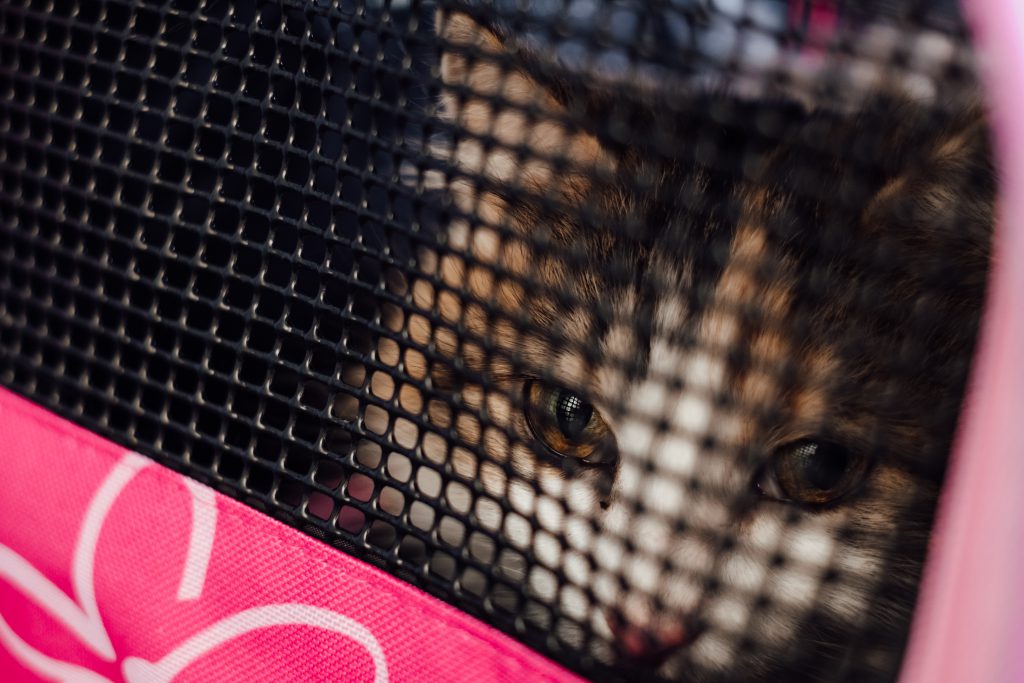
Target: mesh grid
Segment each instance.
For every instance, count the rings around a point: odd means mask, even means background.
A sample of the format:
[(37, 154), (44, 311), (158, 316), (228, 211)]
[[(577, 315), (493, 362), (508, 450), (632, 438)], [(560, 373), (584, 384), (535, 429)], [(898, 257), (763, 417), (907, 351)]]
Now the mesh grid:
[(975, 100), (970, 53), (952, 2), (784, 2), (777, 0), (502, 2), (449, 5), (398, 2), (11, 0), (0, 9), (0, 381), (31, 399), (434, 593), (595, 679), (888, 681), (896, 674), (981, 307), (994, 191), (985, 124)]

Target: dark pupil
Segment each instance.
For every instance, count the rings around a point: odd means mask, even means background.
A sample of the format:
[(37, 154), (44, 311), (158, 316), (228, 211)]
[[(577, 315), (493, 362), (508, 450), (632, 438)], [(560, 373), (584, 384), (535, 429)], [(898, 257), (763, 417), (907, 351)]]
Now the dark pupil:
[(574, 440), (580, 437), (590, 422), (593, 414), (593, 409), (591, 405), (583, 401), (581, 397), (570, 392), (562, 391), (557, 394), (555, 406), (555, 415), (558, 426), (564, 437), (569, 440)]
[(808, 484), (817, 490), (824, 491), (832, 490), (841, 484), (846, 472), (848, 464), (848, 459), (842, 448), (834, 444), (822, 443), (808, 443), (798, 447), (796, 453), (803, 477)]

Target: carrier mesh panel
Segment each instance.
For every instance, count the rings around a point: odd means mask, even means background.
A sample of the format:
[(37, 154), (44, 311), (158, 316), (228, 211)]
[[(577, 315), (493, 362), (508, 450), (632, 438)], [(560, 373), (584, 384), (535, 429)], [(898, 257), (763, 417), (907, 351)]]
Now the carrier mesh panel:
[(32, 400), (434, 593), (592, 678), (884, 680), (895, 677), (981, 305), (993, 192), (984, 124), (970, 104), (971, 60), (953, 2), (784, 2), (780, 0), (503, 0), (454, 6), (381, 0), (6, 0), (0, 14), (0, 381)]

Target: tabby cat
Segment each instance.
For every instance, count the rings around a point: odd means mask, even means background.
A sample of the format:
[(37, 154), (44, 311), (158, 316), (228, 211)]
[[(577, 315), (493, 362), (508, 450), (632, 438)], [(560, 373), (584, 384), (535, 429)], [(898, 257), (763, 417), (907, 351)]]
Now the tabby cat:
[(372, 391), (395, 405), (390, 437), (456, 479), (443, 493), (446, 505), (530, 558), (520, 577), (531, 596), (555, 610), (555, 637), (621, 670), (674, 680), (876, 680), (894, 676), (906, 637), (942, 476), (964, 390), (984, 293), (995, 192), (986, 125), (980, 106), (930, 107), (879, 94), (855, 112), (812, 110), (785, 102), (748, 102), (724, 94), (656, 93), (597, 83), (560, 71), (512, 35), (465, 13), (440, 13), (442, 117), (457, 133), (442, 155), (449, 164), (450, 221), (440, 240), (395, 287), (405, 304), (385, 307), (384, 321), (400, 340), (382, 340), (376, 357), (394, 370), (372, 377)]

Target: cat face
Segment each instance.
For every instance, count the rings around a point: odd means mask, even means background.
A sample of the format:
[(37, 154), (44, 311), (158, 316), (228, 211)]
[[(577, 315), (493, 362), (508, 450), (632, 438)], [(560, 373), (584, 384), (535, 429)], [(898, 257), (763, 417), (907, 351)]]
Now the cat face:
[(983, 294), (994, 191), (984, 123), (978, 110), (945, 116), (879, 99), (856, 114), (813, 113), (714, 96), (626, 102), (553, 77), (499, 34), (462, 14), (440, 15), (444, 116), (460, 130), (449, 150), (452, 219), (440, 247), (423, 256), (423, 275), (399, 285), (407, 305), (385, 310), (386, 324), (404, 337), (380, 343), (378, 359), (402, 372), (376, 374), (372, 391), (425, 418), (427, 427), (396, 419), (392, 436), (465, 481), (446, 490), (447, 504), (535, 558), (523, 577), (531, 593), (559, 614), (553, 631), (572, 646), (594, 632), (613, 647), (594, 654), (617, 665), (686, 680), (819, 676), (841, 664), (862, 672), (894, 672), (911, 612), (938, 489), (960, 402)]

